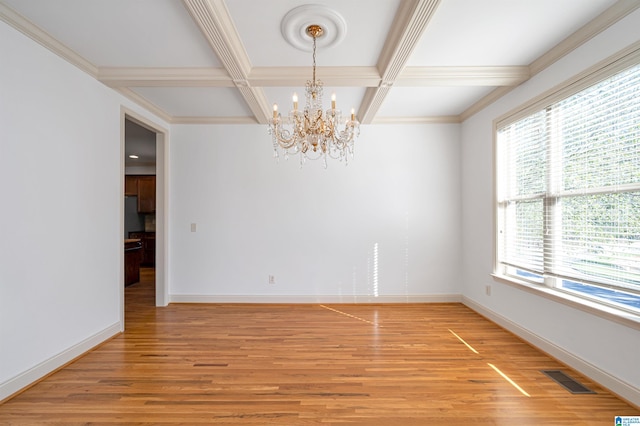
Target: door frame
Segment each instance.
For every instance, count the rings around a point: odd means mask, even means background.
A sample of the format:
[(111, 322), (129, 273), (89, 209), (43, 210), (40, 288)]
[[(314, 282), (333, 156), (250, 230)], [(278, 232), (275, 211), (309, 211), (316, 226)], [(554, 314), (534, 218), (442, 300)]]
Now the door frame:
[[(125, 164), (125, 121), (130, 120), (156, 134), (156, 224), (155, 301), (156, 306), (167, 306), (169, 302), (168, 293), (168, 276), (167, 272), (168, 256), (168, 222), (167, 218), (168, 208), (167, 184), (168, 176), (169, 131), (159, 124), (123, 106), (120, 113), (121, 135), (121, 156), (120, 189), (121, 193), (120, 224), (121, 229), (120, 236), (121, 242), (120, 247), (124, 247), (124, 186)], [(124, 330), (124, 252), (120, 250), (121, 254), (120, 271), (120, 307), (122, 330)]]

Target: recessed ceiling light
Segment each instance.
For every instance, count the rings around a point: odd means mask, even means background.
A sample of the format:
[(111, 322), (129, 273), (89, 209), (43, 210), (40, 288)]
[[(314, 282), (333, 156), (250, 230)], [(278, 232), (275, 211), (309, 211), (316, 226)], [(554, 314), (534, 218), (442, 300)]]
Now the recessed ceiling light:
[(137, 155), (129, 155), (129, 158), (133, 159), (137, 159), (140, 157)]

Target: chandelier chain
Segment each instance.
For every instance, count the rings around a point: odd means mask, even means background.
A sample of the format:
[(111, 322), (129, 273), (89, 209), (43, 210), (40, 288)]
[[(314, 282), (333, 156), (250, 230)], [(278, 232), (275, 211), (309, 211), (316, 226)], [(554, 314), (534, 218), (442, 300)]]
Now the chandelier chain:
[(316, 80), (316, 37), (314, 34), (313, 39), (313, 82), (315, 86)]

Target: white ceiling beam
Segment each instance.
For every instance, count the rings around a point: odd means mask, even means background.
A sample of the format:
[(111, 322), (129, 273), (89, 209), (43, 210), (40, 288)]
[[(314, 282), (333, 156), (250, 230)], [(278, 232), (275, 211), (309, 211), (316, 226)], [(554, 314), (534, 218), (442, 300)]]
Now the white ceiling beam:
[[(240, 82), (235, 82), (224, 69), (218, 68), (133, 68), (103, 67), (98, 70), (97, 77), (101, 82), (113, 88), (126, 86), (147, 87), (231, 87), (241, 86)], [(254, 87), (281, 87), (304, 86), (311, 77), (309, 67), (257, 67), (252, 69), (245, 82), (245, 86)], [(376, 67), (320, 67), (317, 71), (325, 85), (349, 87), (353, 86), (362, 87), (377, 87), (381, 80)]]
[[(102, 67), (97, 70), (97, 79), (112, 88), (125, 87), (236, 87), (240, 85), (234, 82), (225, 70), (220, 68), (130, 68)], [(492, 67), (406, 67), (395, 81), (394, 86), (431, 86), (435, 85), (454, 86), (511, 86), (516, 85), (528, 79), (530, 75), (528, 66)], [(308, 67), (257, 67), (252, 69), (247, 79), (247, 87), (281, 87), (304, 86), (310, 76)], [(325, 67), (318, 69), (318, 74), (322, 76), (321, 80), (328, 86), (357, 87), (379, 87), (382, 80), (376, 67)]]
[(403, 70), (395, 81), (394, 86), (507, 86), (514, 86), (519, 84), (528, 79), (530, 75), (529, 67), (525, 66), (450, 66), (445, 67), (436, 66), (432, 67), (407, 67)]
[(238, 33), (234, 26), (226, 6), (222, 0), (182, 0), (197, 25), (200, 29), (215, 53), (220, 60), (232, 79), (245, 79), (251, 69), (251, 65), (247, 54), (244, 49)]
[(98, 71), (97, 77), (99, 81), (113, 88), (129, 86), (138, 87), (235, 87), (235, 84), (228, 74), (224, 69), (216, 68), (131, 68), (101, 67)]
[[(317, 70), (318, 79), (322, 81), (325, 86), (360, 87), (377, 87), (382, 79), (376, 67), (318, 67)], [(281, 87), (304, 86), (308, 80), (312, 78), (311, 72), (309, 67), (256, 67), (251, 72), (249, 76), (249, 80), (252, 86)]]
[(415, 117), (381, 117), (377, 116), (372, 122), (371, 124), (452, 124), (456, 124), (461, 122), (459, 116), (437, 116)]
[(240, 91), (258, 123), (267, 124), (270, 111), (263, 89), (251, 87), (248, 79), (251, 69), (251, 64), (247, 53), (244, 48), (238, 32), (233, 23), (229, 12), (223, 0), (183, 0), (185, 6), (200, 29), (236, 86)]
[(411, 0), (402, 3), (392, 25), (392, 29), (386, 41), (378, 61), (378, 69), (383, 79), (377, 88), (369, 88), (366, 92), (358, 114), (362, 123), (367, 124), (372, 122), (389, 91), (404, 68), (410, 56), (439, 4), (441, 0)]
[(172, 119), (172, 124), (214, 124), (218, 125), (222, 124), (227, 125), (252, 124), (256, 124), (255, 118), (251, 117), (215, 117), (211, 116), (205, 117), (179, 116)]

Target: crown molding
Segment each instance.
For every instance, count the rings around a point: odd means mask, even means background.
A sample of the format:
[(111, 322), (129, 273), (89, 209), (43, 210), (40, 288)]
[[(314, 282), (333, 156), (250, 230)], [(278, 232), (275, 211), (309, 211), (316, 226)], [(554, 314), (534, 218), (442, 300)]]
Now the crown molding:
[(378, 63), (378, 69), (382, 77), (382, 81), (377, 88), (368, 88), (358, 114), (363, 124), (371, 123), (389, 91), (404, 68), (410, 56), (441, 0), (413, 0), (402, 2), (393, 23), (391, 31), (382, 50)]
[(638, 64), (640, 60), (640, 41), (636, 41), (625, 48), (602, 60), (570, 78), (554, 86), (539, 94), (535, 97), (495, 119), (497, 125), (501, 126), (507, 121), (512, 122), (534, 112), (544, 108), (549, 105), (567, 98), (594, 85), (612, 75), (634, 66)]
[[(259, 123), (252, 117), (202, 117), (179, 116), (171, 118), (171, 124), (214, 125), (245, 125), (249, 124), (266, 125), (266, 123)], [(378, 117), (370, 124), (379, 125), (395, 125), (428, 124), (457, 124), (462, 122), (459, 116), (433, 116), (431, 117)]]
[[(379, 85), (381, 78), (376, 67), (317, 67), (317, 74), (319, 79), (327, 86), (340, 86), (347, 87), (352, 86), (375, 87)], [(251, 72), (249, 76), (249, 80), (252, 86), (277, 87), (304, 86), (307, 81), (311, 79), (310, 67), (255, 67)]]
[(113, 88), (129, 86), (142, 87), (148, 86), (161, 87), (174, 87), (178, 86), (187, 87), (235, 87), (234, 83), (224, 69), (218, 68), (136, 68), (114, 67), (99, 67), (97, 75), (97, 79), (106, 85)]
[(253, 117), (218, 117), (202, 116), (198, 117), (192, 116), (172, 116), (152, 103), (142, 96), (130, 89), (124, 87), (120, 87), (114, 89), (132, 101), (151, 112), (170, 124), (256, 124), (257, 120)]
[(165, 111), (149, 101), (147, 99), (130, 89), (125, 87), (119, 87), (114, 89), (135, 103), (146, 109), (165, 121), (169, 123), (173, 123), (173, 117)]
[[(441, 0), (404, 0), (400, 5), (376, 67), (319, 67), (318, 72), (325, 85), (367, 88), (358, 113), (363, 124), (462, 122), (554, 63), (640, 7), (638, 0), (619, 0), (612, 6), (528, 66), (482, 67), (404, 67)], [(225, 68), (146, 68), (98, 67), (54, 38), (5, 4), (0, 0), (0, 19), (65, 60), (169, 123), (247, 124), (266, 123), (272, 112), (262, 87), (303, 86), (309, 78), (309, 69), (305, 67), (252, 67), (224, 0), (183, 0), (184, 5)], [(415, 87), (432, 85), (464, 86), (463, 85), (499, 87), (468, 108), (458, 116), (446, 117), (375, 117), (392, 86)], [(237, 87), (255, 117), (173, 117), (128, 87), (146, 87)]]
[[(609, 8), (544, 54), (534, 61), (529, 65), (530, 75), (529, 79), (534, 76), (574, 50), (640, 7), (640, 2), (636, 0), (619, 0)], [(473, 115), (511, 91), (515, 87), (500, 87), (478, 101), (460, 114), (462, 122)]]
[(46, 32), (1, 2), (0, 3), (0, 19), (38, 43), (83, 71), (95, 78), (98, 73), (98, 68), (86, 59), (58, 41)]
[(178, 117), (174, 117), (172, 120), (172, 124), (195, 124), (199, 125), (203, 124), (222, 125), (236, 125), (257, 124), (256, 120), (252, 117), (203, 117), (183, 116)]
[(454, 86), (516, 86), (529, 78), (530, 74), (529, 67), (525, 66), (449, 66), (447, 67), (435, 66), (433, 67), (406, 67), (399, 76), (394, 85), (397, 86), (429, 86), (435, 85)]
[(497, 88), (479, 100), (460, 114), (461, 123), (475, 114), (499, 99), (514, 89), (514, 86), (503, 86)]
[[(257, 115), (253, 109), (254, 117), (214, 117), (206, 116), (202, 117), (184, 116), (173, 116), (149, 101), (145, 98), (129, 88), (123, 86), (121, 87), (112, 87), (117, 91), (132, 101), (153, 113), (165, 121), (172, 124), (263, 124), (267, 124), (267, 120), (259, 121), (255, 118)], [(250, 106), (260, 105), (261, 103), (268, 104), (265, 96), (263, 90), (254, 88), (242, 87), (238, 86), (237, 88)], [(246, 99), (255, 98), (251, 102)]]
[(640, 2), (636, 0), (620, 0), (595, 18), (572, 34), (533, 62), (529, 66), (532, 76), (540, 72), (571, 52), (626, 16), (640, 7)]
[[(376, 125), (409, 125), (432, 124), (458, 124), (462, 122), (459, 116), (434, 116), (430, 117), (376, 117), (371, 124)], [(266, 125), (266, 123), (259, 123), (252, 117), (202, 117), (179, 116), (171, 118), (171, 124), (212, 125), (245, 125), (249, 124)]]
[(432, 116), (430, 117), (377, 117), (370, 123), (375, 125), (382, 124), (453, 124), (457, 124), (462, 122), (459, 116)]

